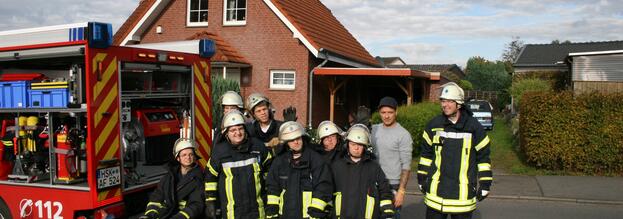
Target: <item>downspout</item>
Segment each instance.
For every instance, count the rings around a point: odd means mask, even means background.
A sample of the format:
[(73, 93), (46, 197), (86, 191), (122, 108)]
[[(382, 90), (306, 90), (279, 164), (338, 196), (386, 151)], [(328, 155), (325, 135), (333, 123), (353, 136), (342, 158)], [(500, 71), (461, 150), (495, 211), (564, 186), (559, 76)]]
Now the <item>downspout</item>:
[(309, 74), (309, 88), (308, 113), (308, 122), (307, 126), (310, 130), (312, 127), (312, 113), (313, 89), (313, 74), (315, 69), (323, 66), (327, 63), (329, 59), (328, 52), (324, 48), (320, 48), (318, 58), (322, 52), (324, 55), (324, 61), (320, 64), (311, 70)]

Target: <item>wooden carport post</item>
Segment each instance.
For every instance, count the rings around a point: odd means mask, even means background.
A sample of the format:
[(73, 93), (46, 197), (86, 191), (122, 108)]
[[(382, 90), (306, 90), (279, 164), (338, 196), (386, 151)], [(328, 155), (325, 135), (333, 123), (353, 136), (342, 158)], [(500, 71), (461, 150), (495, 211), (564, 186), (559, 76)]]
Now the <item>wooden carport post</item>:
[(399, 80), (394, 79), (394, 81), (401, 89), (407, 96), (407, 105), (411, 105), (413, 102), (413, 98), (414, 94), (413, 89), (413, 78), (407, 78), (406, 87), (401, 84)]
[(336, 85), (334, 79), (336, 79), (336, 77), (332, 77), (327, 80), (330, 96), (330, 121), (334, 122), (334, 118), (335, 98), (335, 93), (350, 79), (348, 78), (346, 79)]

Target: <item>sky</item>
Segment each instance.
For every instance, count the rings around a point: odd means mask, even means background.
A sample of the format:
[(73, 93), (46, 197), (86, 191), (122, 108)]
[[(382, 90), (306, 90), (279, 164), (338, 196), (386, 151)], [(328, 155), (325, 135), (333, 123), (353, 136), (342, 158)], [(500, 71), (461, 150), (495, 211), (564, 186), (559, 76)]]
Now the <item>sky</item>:
[[(360, 43), (374, 56), (398, 56), (409, 64), (457, 64), (463, 67), (470, 57), (480, 56), (490, 60), (499, 60), (506, 45), (516, 37), (528, 44), (536, 44), (549, 43), (553, 40), (579, 42), (623, 40), (623, 0), (435, 0), (321, 0)], [(115, 30), (122, 24), (138, 4), (139, 0), (16, 0), (0, 0), (0, 31), (89, 21), (98, 21), (112, 23)]]

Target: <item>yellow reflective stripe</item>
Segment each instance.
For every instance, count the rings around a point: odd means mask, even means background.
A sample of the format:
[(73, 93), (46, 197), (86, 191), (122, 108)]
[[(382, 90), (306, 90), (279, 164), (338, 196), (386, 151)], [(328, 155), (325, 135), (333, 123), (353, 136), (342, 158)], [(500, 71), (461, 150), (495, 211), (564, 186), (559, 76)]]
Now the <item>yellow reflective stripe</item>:
[(310, 207), (312, 196), (312, 192), (308, 191), (303, 191), (302, 204), (303, 209), (302, 210), (303, 214), (303, 218), (308, 218), (309, 216), (307, 212), (309, 205)]
[(158, 211), (154, 209), (149, 209), (151, 210), (146, 211), (144, 215), (148, 215), (150, 212), (155, 212), (153, 213), (159, 214), (159, 212)]
[(426, 175), (429, 173), (427, 172), (422, 170), (418, 170), (417, 172), (418, 174), (422, 174)]
[(267, 203), (268, 205), (272, 205), (272, 204), (276, 205), (280, 203), (280, 197), (279, 197), (275, 195), (268, 195), (267, 198)]
[(336, 192), (335, 195), (336, 195), (335, 202), (335, 212), (337, 217), (339, 217), (341, 212), (342, 202), (342, 193), (340, 192)]
[(480, 177), (479, 179), (480, 181), (489, 180), (493, 180), (493, 177)]
[(234, 206), (235, 200), (234, 202), (232, 183), (233, 179), (233, 175), (230, 168), (224, 168), (223, 171), (224, 172), (226, 176), (225, 183), (225, 189), (227, 200), (227, 217), (230, 218), (235, 218), (234, 215)]
[(206, 198), (206, 201), (216, 201), (216, 198), (214, 197), (210, 197)]
[[(434, 174), (433, 174), (430, 186), (430, 190), (429, 192), (436, 195), (439, 181), (440, 173), (441, 175), (440, 170), (442, 158), (441, 155), (442, 147), (436, 147), (435, 150), (435, 166), (437, 167)], [(437, 134), (434, 138), (434, 142), (439, 142), (439, 137)]]
[(178, 207), (180, 210), (184, 209), (187, 203), (187, 202), (183, 200), (178, 203)]
[(476, 150), (479, 151), (487, 145), (489, 144), (490, 140), (488, 136), (484, 136), (486, 137), (477, 145), (475, 147)]
[(467, 173), (469, 165), (469, 158), (471, 151), (471, 137), (469, 138), (463, 138), (463, 143), (461, 151), (461, 160), (459, 176), (459, 200), (467, 200), (468, 195), (469, 183), (468, 175)]
[(424, 131), (422, 136), (423, 138), (430, 147), (432, 144), (431, 140), (427, 132), (425, 131)]
[(431, 131), (434, 132), (440, 131), (444, 131), (444, 128), (432, 128)]
[(280, 195), (279, 208), (279, 214), (282, 215), (283, 215), (283, 207), (284, 199), (284, 195), (286, 191), (287, 190), (283, 189)]
[(326, 202), (320, 199), (316, 198), (312, 198), (310, 207), (313, 207), (320, 210), (324, 210), (327, 204)]
[(216, 191), (217, 189), (217, 182), (206, 182), (205, 185), (205, 191)]
[(392, 201), (390, 200), (381, 200), (380, 205), (382, 207), (387, 205), (391, 205), (392, 203)]
[(433, 201), (428, 199), (424, 199), (424, 203), (429, 207), (434, 209), (438, 211), (442, 211), (442, 205)]
[(366, 195), (366, 204), (365, 215), (365, 219), (371, 219), (374, 211), (375, 204), (375, 200), (374, 198), (369, 196), (370, 195)]
[(479, 163), (478, 166), (478, 170), (481, 171), (490, 171), (491, 169), (491, 165), (488, 163)]
[(259, 218), (264, 218), (265, 216), (264, 206), (261, 194), (261, 190), (260, 177), (261, 170), (259, 164), (257, 163), (253, 163), (254, 171), (254, 177), (256, 193), (256, 200), (258, 204)]
[(148, 206), (152, 205), (155, 206), (159, 208), (163, 208), (162, 204), (158, 202), (150, 202), (146, 205)]
[(426, 166), (430, 166), (432, 164), (432, 160), (427, 158), (421, 157), (420, 158), (419, 164)]
[(475, 197), (471, 199), (464, 200), (452, 199), (445, 199), (435, 195), (429, 194), (428, 193), (425, 197), (425, 199), (432, 201), (439, 204), (456, 206), (465, 206), (469, 205), (476, 204), (477, 201)]
[(182, 211), (178, 212), (183, 215), (186, 219), (190, 219), (190, 217), (186, 212)]
[(210, 173), (215, 176), (218, 176), (218, 172), (211, 166), (211, 159), (207, 162), (207, 166)]
[(272, 159), (272, 157), (271, 153), (267, 153), (267, 157), (262, 163), (264, 166), (268, 160)]

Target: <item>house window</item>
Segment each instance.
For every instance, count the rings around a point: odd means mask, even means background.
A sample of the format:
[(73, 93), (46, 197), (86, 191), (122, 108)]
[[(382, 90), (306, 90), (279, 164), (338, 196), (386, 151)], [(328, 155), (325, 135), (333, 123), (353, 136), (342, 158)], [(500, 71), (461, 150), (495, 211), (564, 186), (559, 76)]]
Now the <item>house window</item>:
[(208, 0), (188, 0), (187, 19), (187, 26), (207, 26), (208, 24)]
[(246, 15), (247, 7), (246, 0), (224, 0), (224, 16), (223, 24), (226, 25), (245, 25), (246, 23)]
[(271, 70), (270, 73), (270, 88), (273, 89), (280, 89), (291, 90), (295, 89), (295, 72), (290, 70)]

